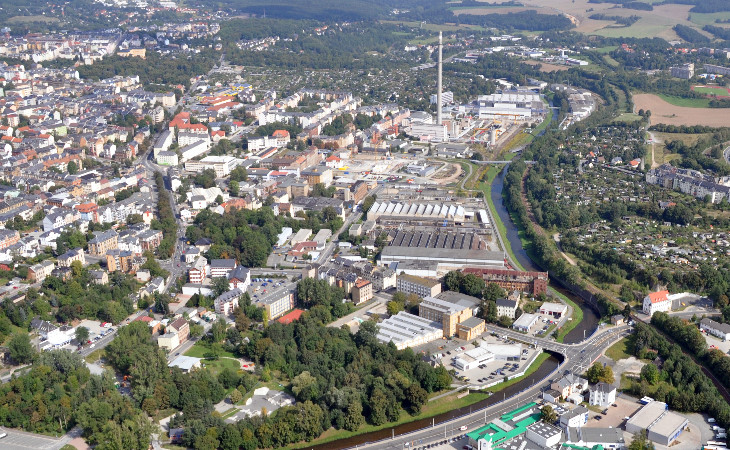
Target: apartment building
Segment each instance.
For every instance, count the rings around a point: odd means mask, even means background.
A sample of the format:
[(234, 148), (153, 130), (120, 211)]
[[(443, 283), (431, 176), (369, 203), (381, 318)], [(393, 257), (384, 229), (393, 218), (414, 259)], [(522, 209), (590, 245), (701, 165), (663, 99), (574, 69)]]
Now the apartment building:
[(107, 251), (117, 249), (118, 247), (118, 235), (116, 231), (112, 230), (106, 230), (108, 231), (98, 232), (92, 240), (88, 242), (89, 254), (93, 256), (100, 257), (106, 255)]
[(192, 267), (189, 269), (188, 274), (189, 282), (196, 284), (201, 284), (208, 274), (208, 266), (207, 261), (204, 257), (200, 256), (195, 261)]
[(428, 297), (434, 297), (441, 293), (442, 287), (440, 281), (411, 275), (403, 274), (397, 278), (397, 291), (408, 294), (413, 293), (423, 298)]

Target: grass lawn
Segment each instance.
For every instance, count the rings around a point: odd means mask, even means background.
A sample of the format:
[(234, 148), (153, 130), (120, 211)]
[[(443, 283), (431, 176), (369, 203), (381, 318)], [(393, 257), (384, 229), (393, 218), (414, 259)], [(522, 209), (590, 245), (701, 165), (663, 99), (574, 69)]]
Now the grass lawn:
[(598, 53), (603, 54), (607, 54), (617, 49), (617, 46), (607, 46), (603, 47), (597, 48), (594, 50)]
[(570, 320), (560, 329), (556, 338), (556, 342), (562, 342), (566, 335), (576, 327), (583, 319), (583, 310), (579, 308), (577, 304), (559, 292), (556, 291), (557, 295), (564, 301), (573, 308), (573, 314)]
[[(199, 343), (196, 343), (183, 355), (188, 356), (200, 358), (204, 358), (206, 353), (211, 352), (208, 348)], [(224, 357), (229, 357), (233, 358), (237, 357), (233, 353), (225, 351), (221, 351), (219, 356)]]
[(605, 353), (606, 356), (615, 361), (628, 358), (632, 356), (628, 351), (629, 345), (632, 345), (632, 340), (628, 339), (631, 337), (625, 337), (617, 342), (606, 350)]
[[(468, 395), (461, 398), (457, 398), (457, 394), (445, 397), (433, 402), (427, 402), (422, 409), (421, 413), (416, 416), (412, 416), (405, 412), (401, 411), (400, 419), (396, 422), (392, 422), (379, 426), (368, 424), (363, 425), (356, 431), (352, 432), (345, 430), (338, 430), (331, 428), (324, 432), (319, 438), (307, 443), (302, 442), (285, 447), (291, 449), (309, 448), (313, 446), (351, 437), (357, 435), (394, 427), (398, 425), (435, 416), (456, 409), (471, 405), (489, 397), (486, 393), (477, 392)], [(440, 393), (435, 393), (432, 395), (437, 395)]]
[(97, 349), (88, 355), (85, 359), (86, 362), (93, 363), (97, 361), (103, 357), (104, 355), (105, 350), (103, 349)]
[(705, 108), (709, 107), (710, 99), (702, 98), (685, 98), (673, 96), (662, 94), (658, 94), (659, 97), (665, 101), (673, 105), (683, 107)]
[(641, 120), (643, 118), (637, 114), (631, 113), (624, 113), (620, 115), (615, 119), (615, 120), (619, 122), (623, 122), (630, 123)]
[(240, 370), (240, 363), (238, 360), (234, 360), (225, 358), (221, 358), (217, 360), (205, 360), (201, 361), (202, 366), (207, 369), (217, 374), (227, 367), (236, 371)]
[(698, 86), (693, 88), (693, 91), (699, 93), (709, 95), (715, 95), (719, 97), (730, 97), (730, 92), (728, 92), (727, 88), (723, 87), (716, 87), (718, 88), (710, 87), (704, 87)]
[(236, 408), (233, 407), (221, 414), (221, 418), (224, 420), (236, 414), (239, 410)]

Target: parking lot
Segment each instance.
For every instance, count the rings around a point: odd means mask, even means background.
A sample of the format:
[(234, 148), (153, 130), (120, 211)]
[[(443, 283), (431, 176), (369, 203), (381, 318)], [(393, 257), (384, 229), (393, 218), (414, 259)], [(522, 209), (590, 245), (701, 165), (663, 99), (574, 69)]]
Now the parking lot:
[(536, 312), (538, 319), (534, 325), (528, 330), (526, 334), (532, 336), (540, 337), (544, 337), (549, 336), (552, 332), (557, 326), (561, 319), (553, 317), (547, 314), (541, 314)]
[(289, 280), (289, 277), (269, 278), (252, 278), (252, 282), (247, 291), (254, 302), (260, 297), (263, 297), (272, 292), (291, 287), (294, 283)]
[(476, 362), (466, 369), (460, 368), (454, 360), (460, 358), (467, 360), (471, 359), (467, 353), (477, 348), (473, 343), (463, 343), (450, 349), (445, 349), (432, 355), (432, 359), (439, 360), (446, 368), (456, 370), (456, 378), (471, 384), (487, 387), (503, 382), (506, 377), (513, 377), (519, 375), (523, 370), (534, 358), (538, 351), (523, 344), (515, 342), (507, 338), (499, 338), (490, 334), (485, 334), (476, 340), (479, 348), (485, 348), (496, 357), (490, 361), (480, 363)]
[[(448, 437), (435, 442), (427, 443), (413, 441), (408, 443), (404, 448), (415, 450), (436, 449), (464, 449), (468, 444), (468, 438), (465, 433), (453, 436), (451, 432), (447, 432)], [(462, 432), (457, 430), (455, 431)]]

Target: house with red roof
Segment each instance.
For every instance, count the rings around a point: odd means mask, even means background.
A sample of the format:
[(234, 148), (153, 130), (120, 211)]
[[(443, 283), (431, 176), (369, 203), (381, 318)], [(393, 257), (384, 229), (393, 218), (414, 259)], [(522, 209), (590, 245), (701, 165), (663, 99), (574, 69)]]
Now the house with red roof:
[(656, 292), (652, 292), (644, 298), (643, 305), (643, 311), (650, 317), (656, 312), (667, 312), (671, 311), (671, 299), (669, 299), (669, 292), (666, 290)]

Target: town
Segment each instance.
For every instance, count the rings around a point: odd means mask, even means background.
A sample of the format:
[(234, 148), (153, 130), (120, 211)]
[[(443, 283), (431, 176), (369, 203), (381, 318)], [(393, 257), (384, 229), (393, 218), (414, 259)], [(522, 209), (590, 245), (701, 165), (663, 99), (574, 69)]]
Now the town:
[(78, 3), (0, 4), (0, 447), (11, 449), (165, 448), (592, 449), (725, 449), (730, 415), (730, 237), (729, 9), (715, 1), (594, 3), (587, 1), (540, 0), (540, 8), (516, 2), (436, 4), (399, 0), (385, 8), (354, 0), (318, 5), (196, 2), (84, 0)]

